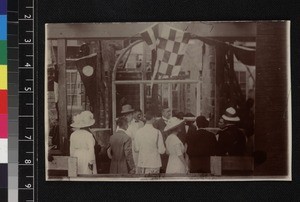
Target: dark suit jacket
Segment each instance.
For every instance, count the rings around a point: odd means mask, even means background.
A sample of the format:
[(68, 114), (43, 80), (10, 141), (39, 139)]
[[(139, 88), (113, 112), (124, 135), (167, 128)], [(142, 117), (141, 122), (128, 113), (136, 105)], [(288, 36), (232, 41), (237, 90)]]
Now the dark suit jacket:
[(120, 174), (124, 174), (129, 173), (129, 171), (135, 167), (133, 159), (132, 152), (131, 138), (123, 131), (116, 131), (110, 138), (110, 142), (112, 153), (112, 158), (110, 167), (110, 171), (111, 175), (112, 173), (116, 174), (116, 173)]
[(219, 132), (218, 131), (219, 136), (218, 143), (219, 151), (219, 155), (226, 155), (237, 156), (244, 155), (246, 148), (246, 136), (244, 132), (235, 125), (229, 125)]
[(162, 134), (164, 142), (165, 142), (165, 141), (167, 137), (167, 135), (164, 131), (164, 130), (166, 126), (166, 124), (163, 118), (161, 118), (157, 120), (153, 123), (154, 128), (159, 129)]
[(216, 155), (217, 151), (217, 143), (216, 139), (215, 134), (203, 129), (200, 129), (195, 132), (197, 133), (192, 133), (188, 134), (186, 139), (187, 143), (187, 154), (189, 155), (190, 163), (190, 172), (195, 173), (210, 172), (210, 156), (212, 156)]
[(189, 136), (195, 134), (197, 131), (197, 127), (193, 124), (191, 124), (191, 126), (190, 124), (186, 135)]

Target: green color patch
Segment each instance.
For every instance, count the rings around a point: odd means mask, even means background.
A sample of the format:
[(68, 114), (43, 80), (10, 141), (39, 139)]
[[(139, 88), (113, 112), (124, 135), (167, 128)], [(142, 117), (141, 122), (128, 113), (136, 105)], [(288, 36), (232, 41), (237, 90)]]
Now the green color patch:
[(0, 41), (0, 65), (6, 65), (7, 63), (7, 41), (1, 40)]

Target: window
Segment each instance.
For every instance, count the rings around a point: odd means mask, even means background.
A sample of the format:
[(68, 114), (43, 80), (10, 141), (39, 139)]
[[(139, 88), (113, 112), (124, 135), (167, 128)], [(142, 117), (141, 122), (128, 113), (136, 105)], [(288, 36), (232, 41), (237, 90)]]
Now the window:
[(245, 97), (246, 95), (246, 82), (247, 84), (246, 77), (246, 72), (244, 71), (236, 71), (235, 74), (236, 72), (236, 76), (242, 92)]
[(67, 73), (67, 102), (68, 106), (82, 106), (82, 94), (84, 87), (84, 86), (80, 78), (80, 76), (77, 70), (70, 70), (68, 69), (66, 73)]

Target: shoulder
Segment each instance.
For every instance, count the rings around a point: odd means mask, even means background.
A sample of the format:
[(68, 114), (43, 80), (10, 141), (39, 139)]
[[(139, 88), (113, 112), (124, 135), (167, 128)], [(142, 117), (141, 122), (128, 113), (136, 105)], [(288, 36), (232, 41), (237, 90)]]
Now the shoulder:
[(160, 119), (155, 120), (153, 124), (154, 125), (161, 125), (162, 123), (163, 122), (164, 122), (162, 118), (158, 118)]
[(85, 130), (77, 129), (79, 130), (75, 130), (71, 135), (71, 136), (74, 135), (72, 136), (81, 135), (93, 135), (91, 133)]
[(121, 136), (124, 141), (126, 141), (130, 139), (130, 137), (126, 134), (127, 133), (123, 131), (119, 131), (119, 135)]
[(145, 127), (144, 129), (145, 126), (143, 126), (137, 130), (136, 133), (137, 134), (139, 134), (145, 130)]
[(171, 144), (177, 144), (182, 142), (180, 140), (176, 135), (172, 134), (168, 136), (167, 139)]

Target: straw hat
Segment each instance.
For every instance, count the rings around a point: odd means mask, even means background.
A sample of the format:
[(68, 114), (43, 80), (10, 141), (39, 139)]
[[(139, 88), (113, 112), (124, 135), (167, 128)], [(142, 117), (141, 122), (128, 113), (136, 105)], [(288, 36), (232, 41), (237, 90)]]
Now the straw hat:
[(89, 111), (84, 111), (79, 114), (74, 116), (73, 118), (73, 122), (70, 126), (74, 128), (81, 128), (88, 127), (94, 125), (95, 121), (94, 117), (93, 119), (93, 114)]
[(128, 113), (136, 111), (132, 108), (132, 106), (128, 104), (127, 104), (125, 105), (123, 105), (122, 108), (121, 114), (125, 114)]
[(179, 126), (183, 123), (184, 123), (184, 120), (181, 120), (175, 117), (171, 117), (173, 118), (170, 118), (164, 130), (165, 132), (173, 129)]
[(196, 117), (191, 113), (186, 113), (183, 118), (185, 121), (194, 122), (196, 119)]
[(240, 119), (237, 115), (236, 110), (234, 108), (230, 107), (231, 108), (227, 108), (225, 112), (226, 113), (222, 115), (222, 118), (227, 121), (231, 121), (235, 122), (240, 121)]

